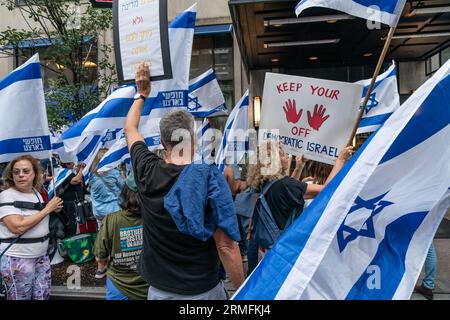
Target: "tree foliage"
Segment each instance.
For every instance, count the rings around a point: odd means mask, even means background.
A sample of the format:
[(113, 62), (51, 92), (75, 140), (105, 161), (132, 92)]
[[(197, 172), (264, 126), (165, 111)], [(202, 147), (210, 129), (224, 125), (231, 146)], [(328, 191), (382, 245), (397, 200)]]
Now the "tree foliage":
[[(44, 39), (52, 45), (39, 48), (42, 67), (56, 75), (49, 82), (46, 90), (47, 112), (51, 129), (56, 130), (72, 120), (77, 120), (99, 103), (101, 98), (107, 95), (112, 86), (116, 81), (115, 66), (108, 61), (112, 51), (112, 46), (108, 44), (100, 44), (98, 40), (103, 34), (111, 29), (112, 21), (112, 13), (110, 9), (103, 9), (93, 8), (88, 0), (21, 0), (17, 6), (17, 0), (0, 0), (0, 3), (11, 11), (18, 11), (27, 28), (17, 29), (10, 27), (0, 33), (0, 53), (23, 58), (29, 58), (24, 50), (20, 50), (25, 40), (32, 48), (37, 49), (39, 41), (29, 41), (35, 39)], [(98, 60), (95, 67), (88, 59), (94, 51), (98, 51)]]

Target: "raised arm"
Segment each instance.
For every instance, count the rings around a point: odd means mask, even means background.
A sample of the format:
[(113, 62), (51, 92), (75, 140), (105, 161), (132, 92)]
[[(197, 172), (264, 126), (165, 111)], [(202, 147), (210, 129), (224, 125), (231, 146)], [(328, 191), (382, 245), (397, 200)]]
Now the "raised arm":
[(293, 178), (297, 180), (299, 180), (304, 167), (307, 161), (304, 157), (303, 155), (301, 156), (296, 156), (296, 166), (291, 176)]
[(137, 95), (134, 102), (131, 107), (126, 118), (124, 126), (124, 130), (127, 143), (128, 149), (131, 150), (131, 146), (138, 141), (145, 141), (143, 136), (139, 133), (138, 129), (142, 111), (142, 108), (146, 99), (150, 93), (151, 86), (150, 79), (150, 74), (149, 67), (146, 63), (142, 63), (138, 65), (136, 73), (135, 82), (137, 86)]
[(304, 199), (311, 199), (316, 197), (318, 193), (322, 191), (325, 187), (337, 174), (345, 164), (354, 152), (353, 147), (349, 146), (351, 147), (346, 147), (341, 150), (335, 164), (326, 181), (324, 185), (312, 184), (308, 184), (307, 189), (304, 195)]

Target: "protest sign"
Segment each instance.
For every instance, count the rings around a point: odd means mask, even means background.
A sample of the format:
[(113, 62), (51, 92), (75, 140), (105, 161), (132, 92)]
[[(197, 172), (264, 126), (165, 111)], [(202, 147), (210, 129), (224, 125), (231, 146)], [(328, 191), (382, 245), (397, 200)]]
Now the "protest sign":
[(137, 65), (142, 62), (147, 62), (150, 67), (151, 81), (157, 80), (170, 79), (172, 75), (168, 37), (167, 6), (167, 0), (116, 0), (113, 5), (114, 27), (114, 41), (118, 78), (121, 83), (128, 83), (133, 81)]
[(260, 142), (270, 139), (279, 139), (283, 144), (287, 153), (295, 155), (304, 155), (309, 159), (330, 164), (334, 164), (340, 149), (345, 146), (346, 142), (350, 135), (352, 127), (356, 120), (363, 87), (357, 84), (310, 78), (270, 73), (266, 73), (264, 88), (259, 137)]

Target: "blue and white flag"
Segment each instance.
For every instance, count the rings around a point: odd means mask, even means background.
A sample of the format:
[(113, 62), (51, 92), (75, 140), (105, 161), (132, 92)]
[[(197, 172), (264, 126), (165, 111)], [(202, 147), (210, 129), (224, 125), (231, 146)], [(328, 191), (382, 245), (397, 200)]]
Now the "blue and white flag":
[(143, 137), (159, 136), (159, 123), (161, 118), (165, 115), (180, 108), (187, 108), (188, 104), (189, 76), (191, 58), (196, 18), (196, 4), (187, 9), (172, 21), (169, 25), (169, 42), (172, 66), (173, 79), (164, 80), (153, 82), (150, 97), (156, 97), (153, 99), (147, 99), (142, 114), (140, 125), (140, 131), (146, 133)]
[[(400, 107), (400, 97), (398, 91), (397, 80), (397, 76), (395, 62), (393, 63), (386, 72), (378, 76), (359, 125), (357, 132), (357, 134), (370, 132), (374, 131), (387, 120), (392, 113)], [(371, 82), (371, 79), (357, 81), (356, 83), (364, 85), (364, 88), (362, 96), (362, 103), (364, 100)]]
[(234, 299), (409, 299), (419, 275), (434, 235), (449, 205), (448, 191), (450, 183), (450, 143), (450, 60), (439, 71), (413, 94), (358, 151), (312, 203), (281, 236), (251, 275), (235, 295)]
[(212, 157), (212, 152), (214, 148), (214, 142), (215, 138), (213, 129), (211, 131), (211, 125), (206, 117), (203, 121), (195, 119), (195, 129), (196, 141), (195, 145), (196, 145), (194, 157), (194, 163), (205, 163), (210, 164), (214, 163), (214, 159)]
[[(166, 114), (176, 108), (187, 108), (189, 81), (189, 72), (196, 16), (196, 6), (195, 4), (172, 21), (169, 27), (169, 41), (173, 75), (172, 79), (152, 82), (151, 91), (143, 107), (140, 125), (147, 133), (152, 129), (156, 135), (159, 131), (159, 120)], [(108, 129), (113, 130), (122, 128), (129, 110), (134, 100), (133, 98), (136, 92), (135, 86), (126, 86), (117, 89), (96, 108), (88, 113), (61, 136), (65, 141), (67, 152), (76, 149), (81, 142), (80, 137), (104, 131)]]
[(232, 111), (225, 125), (224, 134), (219, 149), (217, 153), (215, 162), (221, 172), (223, 172), (226, 164), (239, 164), (248, 151), (249, 136), (248, 133), (248, 125), (249, 91), (247, 90)]
[(303, 10), (313, 7), (321, 7), (335, 9), (357, 17), (386, 24), (392, 27), (396, 26), (400, 17), (406, 0), (302, 0), (297, 5), (295, 9), (296, 16), (300, 15)]
[[(101, 159), (98, 166), (98, 172), (105, 172), (118, 167), (122, 162), (129, 163), (130, 161), (130, 156), (127, 144), (126, 139), (123, 133), (120, 137)], [(145, 142), (150, 150), (152, 151), (163, 148), (161, 144), (159, 135), (150, 135), (145, 137)]]
[(188, 110), (193, 116), (203, 118), (217, 116), (223, 116), (228, 115), (228, 112), (223, 94), (216, 77), (214, 70), (210, 69), (198, 77), (190, 81), (189, 87)]
[(57, 190), (68, 177), (72, 174), (73, 170), (65, 168), (64, 168), (60, 170), (59, 170), (55, 180), (54, 178), (50, 183), (48, 187), (48, 193), (49, 199), (53, 198), (53, 197), (55, 193), (55, 189)]
[(126, 86), (117, 89), (109, 96), (97, 107), (83, 116), (80, 120), (65, 131), (61, 136), (68, 152), (75, 150), (88, 134), (90, 135), (110, 129), (110, 130), (114, 130), (118, 128), (122, 128), (126, 117), (131, 106), (134, 101), (133, 97), (135, 96), (136, 90), (134, 86)]
[(41, 66), (39, 62), (39, 55), (37, 53), (22, 65), (14, 70), (0, 81), (0, 162), (8, 162), (21, 155), (29, 155), (41, 159), (50, 158), (51, 143), (46, 110), (43, 86), (41, 75)]
[(76, 163), (77, 161), (76, 154), (76, 150), (75, 150), (71, 152), (66, 151), (66, 149), (63, 141), (61, 137), (61, 134), (56, 133), (52, 133), (51, 136), (52, 149), (52, 153), (57, 154), (62, 164), (63, 163), (68, 163), (72, 162)]

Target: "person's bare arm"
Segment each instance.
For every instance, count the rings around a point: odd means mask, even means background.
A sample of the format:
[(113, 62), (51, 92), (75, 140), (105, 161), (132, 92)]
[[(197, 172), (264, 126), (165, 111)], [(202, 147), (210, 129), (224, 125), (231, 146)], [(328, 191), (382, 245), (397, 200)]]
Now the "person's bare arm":
[(39, 223), (48, 215), (52, 212), (57, 210), (61, 210), (63, 201), (57, 197), (53, 197), (49, 202), (44, 209), (37, 213), (29, 216), (24, 216), (17, 214), (8, 215), (2, 219), (2, 221), (11, 233), (18, 234), (18, 235), (23, 234), (27, 231), (35, 226)]
[(293, 178), (297, 180), (299, 180), (302, 172), (307, 160), (305, 159), (303, 155), (299, 157), (298, 155), (296, 158), (296, 166), (291, 176)]
[(307, 189), (304, 195), (304, 199), (311, 199), (316, 197), (318, 193), (322, 191), (325, 187), (337, 174), (345, 164), (354, 152), (353, 151), (353, 147), (349, 146), (342, 149), (341, 150), (335, 164), (326, 181), (324, 185), (312, 184), (308, 184)]
[(222, 229), (217, 228), (214, 234), (214, 238), (216, 245), (217, 250), (221, 261), (226, 271), (229, 275), (232, 283), (236, 290), (238, 289), (244, 281), (243, 266), (239, 248), (238, 243), (234, 241), (225, 234)]
[[(127, 143), (128, 148), (130, 151), (133, 144), (138, 141), (145, 141), (143, 136), (139, 133), (138, 129), (141, 116), (142, 110), (144, 103), (144, 99), (136, 99), (132, 105), (128, 113), (124, 126), (124, 131)], [(137, 86), (137, 92), (145, 97), (149, 96), (151, 87), (149, 65), (142, 63), (138, 65), (136, 73), (135, 82)]]

